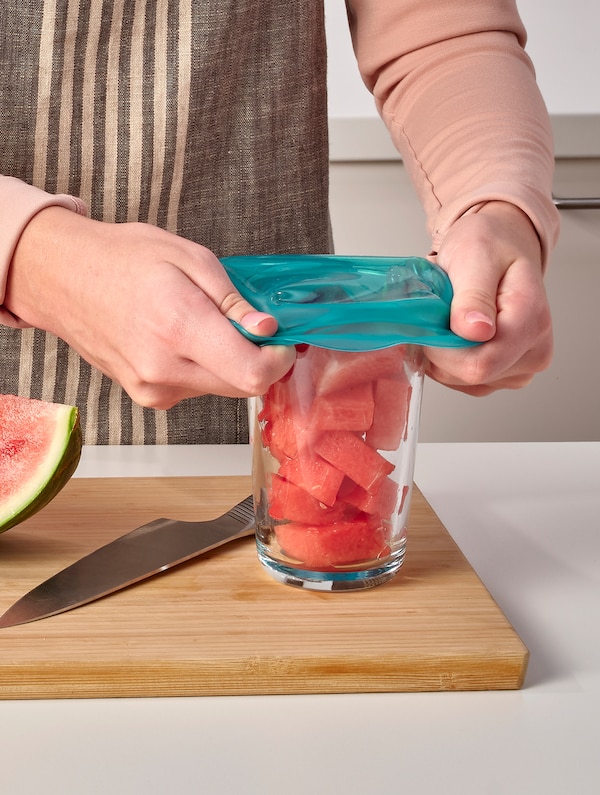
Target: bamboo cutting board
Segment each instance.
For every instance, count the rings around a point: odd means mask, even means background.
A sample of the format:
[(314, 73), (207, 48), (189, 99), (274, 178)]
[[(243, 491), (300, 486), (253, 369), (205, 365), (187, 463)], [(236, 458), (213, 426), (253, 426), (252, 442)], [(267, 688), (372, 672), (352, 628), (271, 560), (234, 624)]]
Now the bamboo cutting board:
[[(418, 490), (414, 489), (406, 562), (395, 580), (371, 590), (347, 593), (312, 592), (278, 584), (259, 568), (253, 538), (242, 539), (115, 594), (66, 613), (18, 627), (0, 630), (0, 699), (325, 693), (513, 689), (522, 686), (529, 652)], [(249, 477), (189, 478), (73, 479), (52, 503), (30, 520), (0, 536), (0, 614), (32, 587), (97, 547), (159, 516), (181, 519), (209, 519), (224, 512), (250, 492)]]

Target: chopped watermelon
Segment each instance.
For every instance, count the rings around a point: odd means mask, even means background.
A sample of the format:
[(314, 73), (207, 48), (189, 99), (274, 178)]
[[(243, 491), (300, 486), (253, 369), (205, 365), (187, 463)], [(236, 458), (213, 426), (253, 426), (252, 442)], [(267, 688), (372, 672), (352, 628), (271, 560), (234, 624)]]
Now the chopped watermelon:
[(286, 381), (280, 380), (271, 385), (263, 400), (263, 407), (259, 415), (259, 420), (264, 421), (276, 421), (283, 417), (287, 417), (291, 416), (292, 408), (289, 396), (289, 388)]
[(405, 366), (405, 347), (365, 353), (341, 352), (309, 347), (299, 350), (294, 369), (272, 387), (264, 398), (259, 418), (262, 446), (270, 451), (277, 466), (266, 466), (267, 506), (279, 544), (285, 553), (308, 568), (327, 568), (352, 565), (384, 557), (389, 553), (390, 533), (400, 491), (405, 496), (408, 487), (393, 480), (394, 464), (378, 451), (395, 451), (406, 437), (411, 385)]
[(279, 546), (286, 556), (301, 563), (305, 568), (327, 570), (335, 567), (356, 565), (363, 562), (384, 559), (390, 554), (387, 531), (382, 525), (363, 515), (351, 521), (341, 521), (332, 525), (320, 525), (300, 524), (292, 522), (280, 525), (276, 529), (276, 535)]
[(297, 425), (292, 415), (280, 417), (277, 421), (270, 421), (263, 427), (262, 436), (263, 445), (268, 448), (274, 457), (280, 462), (288, 458), (295, 458), (299, 452), (299, 448), (303, 446), (303, 429)]
[(308, 494), (324, 504), (332, 507), (335, 502), (340, 486), (345, 474), (318, 455), (313, 453), (304, 453), (293, 459), (289, 458), (282, 461), (278, 472), (279, 476), (304, 489)]
[(342, 352), (317, 349), (319, 353), (315, 356), (316, 390), (318, 395), (324, 395), (330, 392), (339, 391), (366, 381), (373, 381), (378, 378), (385, 377), (404, 377), (404, 346), (398, 346), (378, 351), (362, 352)]
[(398, 448), (402, 440), (406, 439), (409, 409), (412, 387), (407, 379), (400, 380), (387, 378), (378, 378), (374, 385), (374, 408), (373, 421), (366, 433), (365, 439), (370, 446), (376, 449), (392, 451)]
[(345, 479), (338, 492), (340, 499), (366, 513), (376, 515), (384, 519), (389, 519), (394, 511), (398, 497), (399, 485), (389, 476), (381, 480), (379, 489), (376, 494), (368, 492), (349, 478)]
[(328, 507), (297, 485), (274, 474), (272, 478), (269, 500), (269, 511), (272, 518), (276, 520), (289, 520), (302, 523), (325, 525), (332, 524), (357, 514), (357, 509), (337, 501), (333, 507)]
[(355, 482), (371, 493), (376, 494), (379, 489), (382, 479), (394, 471), (394, 465), (366, 443), (361, 437), (350, 431), (332, 431), (321, 435), (314, 446), (315, 452), (337, 467)]
[(339, 391), (328, 393), (313, 402), (308, 421), (309, 427), (315, 430), (341, 430), (366, 431), (372, 427), (375, 407), (372, 382), (363, 382)]

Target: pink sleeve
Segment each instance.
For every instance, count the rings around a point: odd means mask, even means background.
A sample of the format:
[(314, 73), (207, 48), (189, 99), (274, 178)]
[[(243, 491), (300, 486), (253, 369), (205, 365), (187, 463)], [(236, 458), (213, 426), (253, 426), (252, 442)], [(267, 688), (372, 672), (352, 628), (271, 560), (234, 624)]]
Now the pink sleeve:
[(348, 0), (349, 17), (355, 50), (364, 81), (375, 97), (377, 106), (406, 165), (426, 211), (434, 252), (455, 219), (491, 200), (503, 200), (516, 205), (530, 216), (542, 243), (544, 264), (558, 238), (559, 218), (551, 196), (554, 165), (552, 134), (547, 111), (537, 86), (533, 67), (523, 48), (527, 39), (514, 0)]
[(14, 327), (23, 327), (24, 323), (3, 307), (9, 269), (13, 255), (21, 234), (28, 223), (39, 211), (49, 206), (61, 206), (84, 215), (88, 212), (82, 200), (66, 195), (52, 195), (17, 179), (0, 175), (0, 216), (1, 222), (0, 245), (0, 323)]

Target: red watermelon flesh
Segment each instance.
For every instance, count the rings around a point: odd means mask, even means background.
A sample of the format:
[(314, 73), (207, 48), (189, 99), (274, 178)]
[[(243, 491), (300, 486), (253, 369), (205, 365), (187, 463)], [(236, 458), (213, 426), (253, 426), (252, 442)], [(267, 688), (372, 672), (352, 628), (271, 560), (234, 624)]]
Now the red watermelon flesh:
[(372, 448), (391, 451), (398, 448), (402, 440), (406, 439), (411, 392), (412, 388), (408, 380), (398, 380), (386, 378), (378, 378), (374, 385), (374, 409), (373, 420), (365, 436), (366, 441)]
[(353, 385), (341, 390), (323, 395), (314, 401), (309, 415), (308, 422), (309, 427), (314, 430), (341, 430), (366, 431), (372, 427), (375, 407), (372, 382), (366, 382)]
[(375, 515), (384, 518), (390, 518), (395, 508), (398, 496), (398, 483), (389, 477), (385, 477), (380, 483), (380, 487), (376, 494), (368, 492), (349, 478), (345, 479), (338, 493), (340, 499), (366, 513)]
[[(263, 406), (259, 416), (260, 421), (274, 422), (283, 417), (289, 417), (292, 413), (292, 408), (289, 387), (287, 381), (281, 380), (271, 385), (263, 400)], [(299, 414), (296, 410), (293, 414)]]
[(288, 458), (296, 458), (300, 451), (307, 446), (308, 440), (305, 434), (305, 428), (296, 424), (294, 416), (288, 415), (266, 424), (262, 432), (262, 441), (264, 446), (270, 449), (271, 453), (280, 463)]
[(315, 387), (318, 395), (324, 395), (328, 393), (345, 389), (367, 381), (373, 381), (380, 377), (404, 378), (404, 349), (401, 345), (379, 351), (359, 352), (341, 352), (317, 349), (320, 353), (315, 356)]
[(318, 455), (305, 452), (300, 454), (295, 458), (289, 458), (282, 461), (278, 471), (279, 476), (302, 488), (308, 494), (328, 506), (333, 506), (336, 500), (339, 489), (345, 474)]
[(286, 556), (300, 562), (303, 567), (318, 570), (326, 570), (342, 566), (351, 566), (365, 561), (384, 560), (390, 552), (387, 542), (387, 534), (385, 529), (371, 518), (362, 516), (350, 521), (341, 521), (333, 525), (317, 525), (290, 523), (279, 525), (276, 529), (277, 542)]
[(309, 347), (300, 351), (293, 371), (269, 390), (260, 413), (262, 443), (279, 463), (275, 473), (270, 475), (267, 489), (269, 512), (276, 524), (275, 531), (285, 542), (280, 544), (290, 556), (303, 562), (308, 569), (356, 564), (359, 549), (365, 561), (380, 557), (388, 547), (390, 523), (398, 500), (398, 484), (391, 476), (395, 466), (377, 450), (396, 450), (406, 435), (411, 386), (404, 367), (404, 347), (368, 353), (339, 352)]
[(380, 486), (380, 481), (394, 471), (394, 465), (372, 448), (360, 437), (350, 431), (334, 431), (321, 434), (314, 447), (316, 452), (367, 491), (376, 494)]
[(82, 444), (78, 410), (74, 407), (10, 395), (0, 395), (0, 532), (7, 530), (31, 516), (47, 504), (62, 488), (70, 478), (78, 463)]
[(354, 517), (358, 513), (357, 509), (342, 502), (336, 502), (334, 506), (328, 507), (309, 494), (302, 488), (274, 473), (272, 478), (269, 496), (269, 513), (274, 520), (288, 520), (301, 523), (324, 525), (332, 525), (339, 521)]

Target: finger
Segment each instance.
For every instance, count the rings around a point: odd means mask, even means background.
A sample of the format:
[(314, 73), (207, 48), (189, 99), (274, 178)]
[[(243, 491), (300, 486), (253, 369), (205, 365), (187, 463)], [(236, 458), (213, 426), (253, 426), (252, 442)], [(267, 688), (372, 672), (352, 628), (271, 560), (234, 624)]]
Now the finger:
[(495, 265), (484, 245), (471, 242), (468, 247), (462, 241), (457, 245), (452, 247), (452, 251), (442, 250), (438, 259), (440, 265), (446, 269), (453, 285), (454, 295), (451, 305), (450, 324), (452, 331), (460, 336), (473, 341), (482, 342), (490, 340), (496, 332), (497, 304), (497, 294), (502, 274), (500, 268)]
[(276, 333), (278, 324), (274, 316), (252, 309), (240, 318), (239, 322), (242, 327), (254, 335), (268, 337), (272, 336)]
[[(426, 374), (438, 382), (473, 395), (483, 395), (501, 388), (517, 389), (527, 385), (536, 374), (546, 369), (552, 360), (553, 348), (552, 325), (547, 304), (537, 312), (533, 311), (531, 297), (523, 302), (522, 311), (500, 310), (498, 317), (498, 329), (495, 337), (490, 341), (476, 347), (451, 350), (436, 348), (427, 348)], [(499, 305), (503, 303), (500, 298)]]
[(530, 383), (539, 368), (532, 355), (531, 360), (526, 356), (512, 367), (499, 371), (479, 362), (466, 364), (457, 369), (454, 361), (449, 362), (442, 357), (439, 361), (428, 360), (425, 371), (428, 377), (447, 387), (474, 396), (484, 396), (500, 389), (519, 389)]
[[(210, 301), (204, 300), (202, 329), (188, 328), (189, 335), (181, 349), (190, 363), (185, 370), (185, 382), (193, 388), (200, 380), (210, 388), (205, 391), (213, 391), (217, 394), (239, 397), (264, 394), (272, 383), (285, 375), (295, 362), (295, 349), (291, 346), (270, 345), (261, 347), (245, 338)], [(200, 330), (201, 340), (197, 339)]]
[(235, 321), (253, 334), (260, 336), (272, 336), (277, 331), (277, 321), (272, 315), (259, 311), (248, 302), (239, 292), (233, 284), (221, 263), (214, 254), (207, 249), (201, 249), (203, 261), (201, 272), (197, 274), (198, 279), (192, 276), (197, 285), (211, 300), (223, 315), (229, 320)]
[[(163, 292), (169, 300), (163, 300), (137, 330), (136, 339), (152, 339), (153, 345), (127, 347), (127, 358), (135, 372), (126, 372), (127, 389), (142, 390), (152, 393), (163, 386), (181, 390), (193, 395), (212, 393), (235, 397), (263, 394), (272, 383), (285, 375), (294, 363), (295, 351), (293, 347), (275, 346), (260, 347), (246, 339), (220, 310), (213, 299), (220, 283), (227, 289), (231, 289), (222, 278), (220, 273), (221, 265), (217, 262), (218, 267), (208, 266), (201, 287), (191, 280), (189, 274), (178, 268), (172, 268), (163, 284)], [(147, 403), (147, 399), (138, 398), (138, 402)]]
[[(169, 358), (162, 361), (154, 358), (148, 363), (139, 363), (133, 368), (127, 362), (115, 371), (105, 367), (106, 374), (118, 381), (137, 404), (156, 409), (168, 409), (183, 399), (208, 394), (237, 398), (244, 398), (264, 394), (272, 382), (284, 376), (293, 364), (295, 352), (293, 348), (278, 346), (259, 347), (244, 341), (259, 354), (259, 363), (246, 368), (240, 367), (240, 361), (222, 363), (223, 367), (217, 371), (191, 358)], [(250, 361), (247, 355), (243, 361)], [(243, 341), (243, 336), (236, 334)]]
[[(169, 409), (184, 399), (196, 397), (200, 395), (208, 394), (234, 398), (249, 398), (251, 394), (233, 384), (206, 370), (195, 362), (190, 360), (181, 360), (179, 366), (172, 379), (174, 383), (156, 383), (151, 380), (142, 381), (135, 379), (130, 382), (126, 380), (122, 385), (135, 402), (145, 407), (156, 409)], [(262, 394), (264, 390), (259, 390), (257, 394)]]

